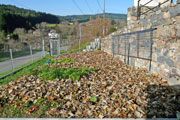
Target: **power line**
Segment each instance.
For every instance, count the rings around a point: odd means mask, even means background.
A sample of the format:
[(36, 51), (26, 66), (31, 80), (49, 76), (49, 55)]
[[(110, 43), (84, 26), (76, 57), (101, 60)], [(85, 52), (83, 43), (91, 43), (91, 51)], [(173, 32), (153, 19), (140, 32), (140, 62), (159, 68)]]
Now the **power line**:
[(103, 10), (100, 4), (99, 0), (97, 0), (98, 5), (101, 10), (102, 12)]
[(93, 14), (94, 13), (87, 1), (88, 0), (85, 0), (86, 3), (89, 9), (92, 13)]
[(78, 5), (75, 0), (73, 0), (74, 3), (81, 13), (84, 14), (84, 13)]

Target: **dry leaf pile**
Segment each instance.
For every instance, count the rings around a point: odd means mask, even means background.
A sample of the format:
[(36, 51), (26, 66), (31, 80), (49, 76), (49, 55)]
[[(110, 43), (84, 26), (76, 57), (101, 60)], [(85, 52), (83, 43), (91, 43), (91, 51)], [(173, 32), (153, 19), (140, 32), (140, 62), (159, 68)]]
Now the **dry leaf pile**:
[[(77, 62), (71, 63), (57, 63), (59, 64), (52, 63), (49, 65), (56, 65), (59, 67), (82, 67), (99, 68), (99, 70), (96, 74), (95, 72), (81, 78), (82, 79), (76, 82), (70, 79), (65, 79), (54, 81), (43, 81), (36, 76), (24, 77), (17, 79), (6, 85), (0, 87), (0, 108), (3, 108), (3, 104), (6, 103), (13, 104), (14, 101), (21, 100), (25, 102), (28, 101), (33, 101), (34, 105), (39, 99), (44, 98), (50, 101), (57, 101), (62, 103), (58, 107), (52, 108), (46, 113), (47, 117), (54, 117), (56, 116), (64, 118), (64, 117), (75, 118), (118, 118), (116, 117), (125, 118), (150, 118), (155, 117), (159, 118), (176, 117), (176, 112), (180, 110), (180, 90), (173, 87), (169, 87), (167, 83), (162, 81), (157, 75), (151, 74), (144, 69), (136, 69), (127, 65), (116, 59), (106, 53), (99, 51), (95, 51), (91, 52), (86, 52), (67, 54), (62, 55), (56, 59), (61, 59), (68, 58), (73, 59)], [(92, 96), (96, 96), (97, 100), (95, 103), (90, 100)]]

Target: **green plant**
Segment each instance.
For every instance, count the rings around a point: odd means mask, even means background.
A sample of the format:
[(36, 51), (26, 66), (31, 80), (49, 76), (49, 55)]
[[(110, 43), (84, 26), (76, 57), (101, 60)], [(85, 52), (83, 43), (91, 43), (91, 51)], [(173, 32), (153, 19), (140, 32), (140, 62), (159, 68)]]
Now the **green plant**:
[(97, 97), (96, 96), (92, 96), (90, 99), (91, 102), (96, 103), (97, 101)]
[(85, 75), (86, 75), (91, 72), (93, 71), (97, 72), (95, 71), (98, 71), (98, 69), (82, 68), (59, 68), (56, 66), (49, 67), (48, 65), (44, 65), (43, 67), (38, 70), (35, 71), (37, 72), (33, 72), (36, 74), (33, 74), (38, 76), (38, 77), (43, 79), (44, 80), (49, 80), (64, 79), (69, 79), (69, 78), (76, 81), (80, 80), (80, 78), (81, 78)]

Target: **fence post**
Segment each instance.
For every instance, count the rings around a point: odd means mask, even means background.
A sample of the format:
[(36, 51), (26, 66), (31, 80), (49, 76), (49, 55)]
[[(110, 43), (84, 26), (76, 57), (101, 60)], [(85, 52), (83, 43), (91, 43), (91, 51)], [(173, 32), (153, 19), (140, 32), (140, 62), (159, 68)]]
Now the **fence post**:
[(14, 73), (14, 64), (12, 52), (12, 49), (10, 49), (10, 54), (11, 60), (12, 70)]
[(150, 34), (151, 45), (150, 52), (150, 60), (149, 71), (151, 71), (151, 67), (152, 59), (152, 52), (153, 40), (153, 31), (151, 31)]
[(45, 44), (43, 39), (42, 41), (42, 57), (45, 57), (45, 48), (44, 44)]
[(112, 37), (112, 52), (114, 58), (114, 37)]
[(140, 36), (138, 32), (137, 35), (137, 57), (139, 57), (139, 50), (140, 42), (139, 44), (140, 40)]
[(30, 53), (32, 60), (32, 64), (34, 60), (33, 59), (32, 49), (31, 45), (29, 45), (30, 49)]
[(118, 38), (118, 53), (119, 55), (120, 44), (119, 46), (120, 39), (120, 35)]
[(60, 50), (61, 52), (61, 43), (59, 39), (58, 41), (58, 55), (62, 54), (61, 53)]
[(129, 63), (130, 51), (130, 44), (129, 42), (128, 49), (128, 65)]
[(127, 37), (126, 35), (124, 41), (125, 39), (125, 48), (124, 46), (125, 50), (124, 53), (125, 51), (124, 56), (124, 63), (126, 63), (126, 59), (127, 55), (126, 55), (127, 43)]
[(50, 40), (50, 55), (53, 56), (52, 49), (52, 40)]

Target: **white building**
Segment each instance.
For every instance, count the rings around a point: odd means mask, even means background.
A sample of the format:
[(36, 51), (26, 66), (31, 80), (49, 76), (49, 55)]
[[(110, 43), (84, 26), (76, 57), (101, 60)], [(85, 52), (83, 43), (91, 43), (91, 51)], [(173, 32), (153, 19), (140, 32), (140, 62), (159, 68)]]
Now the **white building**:
[(59, 34), (54, 31), (50, 31), (52, 32), (48, 33), (49, 38), (54, 39), (59, 38), (61, 36)]
[[(167, 0), (153, 0), (153, 1), (146, 5), (147, 6), (156, 6), (160, 4), (158, 3), (162, 3), (166, 1)], [(151, 0), (141, 0), (140, 3), (142, 5), (143, 5), (149, 2)], [(138, 6), (138, 0), (134, 0), (134, 6)], [(165, 4), (165, 5), (170, 4), (171, 0), (168, 0), (170, 1)]]

